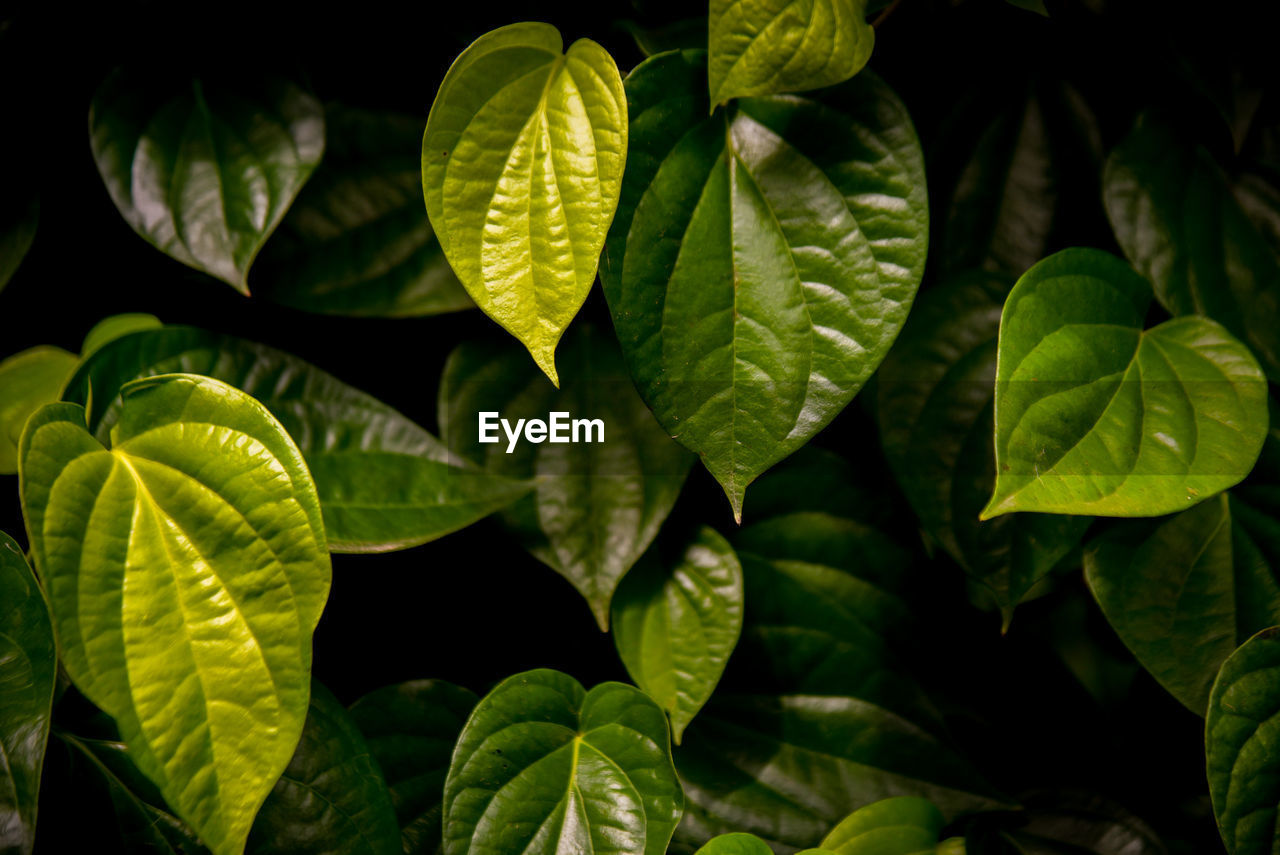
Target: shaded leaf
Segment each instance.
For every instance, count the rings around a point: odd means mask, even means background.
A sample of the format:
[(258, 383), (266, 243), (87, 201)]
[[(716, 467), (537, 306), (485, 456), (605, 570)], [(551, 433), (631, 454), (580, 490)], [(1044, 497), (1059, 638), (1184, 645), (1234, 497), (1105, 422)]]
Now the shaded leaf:
[(30, 187), (24, 187), (18, 192), (7, 191), (0, 209), (0, 291), (5, 287), (18, 268), (34, 241), (40, 213), (40, 198)]
[(58, 400), (64, 385), (75, 370), (78, 360), (76, 356), (60, 348), (49, 346), (36, 346), (0, 361), (0, 474), (15, 474), (18, 468), (18, 444), (29, 417), (46, 404)]
[(1048, 791), (1027, 794), (1022, 801), (1024, 809), (1015, 813), (979, 817), (975, 827), (966, 835), (966, 855), (1167, 855), (1165, 845), (1147, 824), (1120, 806), (1096, 794)]
[(142, 313), (129, 313), (107, 317), (94, 326), (86, 335), (82, 343), (80, 358), (84, 360), (109, 343), (132, 333), (161, 328), (163, 324), (153, 315)]
[(660, 26), (646, 27), (632, 21), (622, 21), (619, 25), (631, 35), (641, 53), (646, 57), (673, 50), (706, 49), (708, 37), (708, 20), (704, 15), (677, 20)]

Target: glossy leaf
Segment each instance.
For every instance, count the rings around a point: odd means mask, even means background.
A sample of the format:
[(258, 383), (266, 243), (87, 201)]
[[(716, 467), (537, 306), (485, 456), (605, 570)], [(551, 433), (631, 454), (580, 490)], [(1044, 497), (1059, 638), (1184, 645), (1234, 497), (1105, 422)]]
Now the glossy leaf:
[(22, 499), (35, 562), (46, 584), (64, 668), (83, 694), (114, 718), (135, 763), (217, 855), (241, 852), (251, 821), (294, 752), (306, 716), (312, 636), (329, 591), (330, 571), (318, 498), (300, 453), (280, 424), (257, 401), (214, 379), (171, 374), (130, 383), (107, 449), (85, 429), (85, 411), (75, 404), (49, 404), (30, 420), (19, 451)]
[(1150, 299), (1149, 286), (1120, 260), (1097, 250), (1065, 250), (1037, 264), (1020, 279), (1006, 301), (1001, 320), (995, 396), (996, 485), (983, 519), (1020, 510), (1110, 516), (1151, 516), (1185, 509), (1237, 483), (1253, 468), (1268, 425), (1266, 380), (1251, 353), (1216, 322), (1200, 317), (1175, 318), (1144, 331), (1142, 325)]
[(1094, 793), (1043, 791), (1029, 794), (1023, 801), (1023, 809), (1013, 814), (998, 814), (977, 818), (976, 826), (965, 837), (967, 855), (1124, 855), (1167, 855), (1168, 850), (1155, 832), (1141, 820), (1120, 806)]
[(307, 461), (321, 501), (330, 548), (333, 552), (380, 552), (422, 544), (468, 525), (526, 494), (531, 487), (465, 465), (449, 454), (441, 442), (399, 412), (298, 358), (266, 346), (188, 327), (171, 327), (134, 336), (107, 346), (77, 372), (68, 385), (65, 400), (91, 405), (89, 428), (103, 441), (120, 416), (119, 388), (133, 379), (172, 372), (203, 374), (236, 386), (262, 402), (291, 434)]
[(755, 835), (742, 833), (726, 833), (718, 836), (709, 841), (699, 849), (696, 855), (774, 855), (773, 850)]
[(743, 590), (741, 566), (731, 546), (711, 528), (700, 528), (677, 558), (667, 564), (653, 550), (624, 577), (612, 604), (614, 642), (632, 680), (669, 714), (674, 742), (679, 745), (684, 730), (710, 697), (738, 640), (742, 622)]
[(242, 83), (176, 79), (173, 75), (116, 71), (108, 77), (94, 96), (89, 118), (92, 153), (113, 202), (135, 232), (172, 258), (222, 280), (247, 295), (247, 276), (254, 259), (319, 161), (324, 150), (325, 129), (322, 108), (314, 96), (293, 83), (279, 79), (255, 77)]
[[(536, 481), (534, 493), (502, 513), (503, 522), (536, 557), (568, 579), (588, 602), (602, 630), (608, 627), (610, 601), (621, 578), (646, 550), (673, 507), (693, 459), (661, 429), (630, 383), (618, 350), (607, 335), (591, 327), (580, 327), (565, 340), (562, 362), (573, 369), (560, 391), (544, 380), (514, 347), (476, 343), (463, 344), (447, 360), (441, 385), (440, 416), (442, 432), (451, 452), (483, 464), (493, 474)], [(556, 411), (571, 419), (598, 419), (602, 424), (603, 442), (532, 443), (523, 439), (513, 447), (502, 429), (494, 428), (495, 443), (479, 443), (479, 417), (484, 412), (497, 413), (514, 427), (519, 419), (547, 419)], [(590, 426), (579, 437), (599, 440)]]
[(564, 52), (560, 32), (546, 23), (520, 23), (494, 30), (474, 42), (453, 64), (440, 87), (429, 116), (422, 149), (422, 176), (428, 214), (449, 263), (477, 305), (527, 347), (538, 365), (556, 385), (555, 346), (587, 296), (596, 275), (601, 250), (616, 208), (627, 154), (628, 133), (625, 92), (614, 59), (596, 43), (582, 38)]
[(867, 0), (758, 0), (754, 3), (731, 0), (710, 0), (708, 84), (712, 103), (722, 104), (733, 98), (771, 95), (817, 89), (843, 82), (857, 73), (871, 56), (876, 31), (866, 22)]
[(46, 404), (58, 400), (64, 385), (75, 370), (78, 360), (76, 356), (60, 348), (49, 346), (38, 346), (21, 352), (0, 361), (0, 474), (15, 474), (18, 467), (17, 451), (22, 432), (30, 416)]
[(57, 671), (57, 653), (47, 604), (41, 587), (16, 542), (0, 531), (0, 852), (27, 854), (34, 845), (41, 776), (50, 727), (51, 710)]
[(81, 347), (81, 360), (86, 359), (98, 350), (117, 339), (133, 333), (162, 328), (163, 324), (153, 315), (142, 313), (129, 313), (107, 317), (94, 326), (86, 335)]
[(855, 811), (839, 823), (822, 841), (820, 849), (839, 855), (932, 855), (936, 850), (939, 836), (945, 824), (944, 818), (938, 809), (928, 800), (915, 797), (897, 797), (870, 804)]
[(39, 219), (40, 209), (39, 196), (29, 188), (21, 188), (16, 193), (11, 189), (6, 192), (4, 200), (0, 204), (0, 291), (4, 288), (17, 270), (33, 243)]
[(751, 99), (709, 117), (700, 85), (705, 66), (700, 54), (686, 52), (653, 56), (627, 77), (633, 146), (621, 201), (602, 265), (602, 281), (629, 369), (643, 397), (667, 431), (697, 453), (723, 487), (738, 517), (748, 483), (809, 440), (851, 400), (881, 361), (904, 322), (922, 272), (928, 231), (921, 149), (903, 106), (885, 85), (869, 74), (811, 96)]
[(587, 693), (574, 679), (555, 671), (540, 670), (509, 677), (478, 703), (458, 740), (445, 788), (445, 852), (449, 855), (504, 855), (511, 852), (544, 855), (570, 851), (601, 855), (663, 855), (681, 813), (681, 792), (671, 760), (666, 719), (661, 710), (638, 689), (618, 683), (602, 683)]
[(419, 680), (378, 689), (363, 697), (351, 707), (350, 714), (362, 733), (387, 782), (401, 830), (404, 855), (434, 855), (442, 849), (442, 809), (444, 785), (455, 744), (478, 698), (468, 690), (440, 680)]
[(418, 148), (425, 124), (419, 118), (332, 105), (326, 107), (326, 149), (324, 159), (264, 249), (253, 278), (255, 294), (302, 310), (335, 315), (402, 317), (432, 315), (475, 307), (442, 254), (423, 207)]

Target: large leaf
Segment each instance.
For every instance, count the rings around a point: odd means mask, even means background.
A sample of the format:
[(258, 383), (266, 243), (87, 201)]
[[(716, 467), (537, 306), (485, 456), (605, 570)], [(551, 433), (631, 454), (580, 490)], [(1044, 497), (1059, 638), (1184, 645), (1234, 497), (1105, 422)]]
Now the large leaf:
[(926, 532), (962, 566), (970, 578), (987, 589), (1002, 612), (1006, 629), (1017, 604), (1079, 541), (1089, 523), (1088, 518), (1042, 514), (1011, 515), (980, 523), (978, 517), (995, 484), (996, 470), (992, 441), (994, 384), (1000, 314), (1010, 283), (998, 275), (976, 274), (955, 278), (922, 294), (898, 342), (877, 374), (877, 412), (885, 456)]
[(391, 798), (400, 825), (405, 855), (435, 855), (442, 849), (442, 809), (444, 785), (455, 744), (478, 698), (468, 690), (440, 680), (418, 680), (378, 689), (363, 697), (351, 707), (350, 714), (362, 733), (390, 788)]
[(1023, 810), (1010, 814), (995, 814), (979, 818), (966, 836), (966, 855), (1166, 855), (1167, 851), (1157, 834), (1143, 822), (1120, 806), (1094, 793), (1048, 792), (1029, 793), (1022, 801)]
[(330, 549), (336, 552), (380, 552), (424, 543), (466, 526), (523, 496), (531, 486), (475, 469), (453, 458), (437, 439), (397, 411), (298, 358), (266, 346), (188, 327), (170, 327), (127, 337), (102, 349), (70, 380), (64, 399), (91, 406), (88, 425), (100, 440), (105, 440), (120, 414), (119, 390), (125, 383), (141, 377), (177, 372), (210, 375), (245, 391), (265, 405), (292, 436), (308, 462), (321, 502)]
[(330, 570), (318, 498), (302, 457), (283, 427), (255, 400), (218, 381), (189, 375), (169, 375), (130, 383), (107, 449), (85, 429), (85, 411), (75, 404), (49, 404), (29, 421), (20, 449), (20, 477), (24, 511), (36, 566), (46, 584), (63, 663), (75, 686), (116, 721), (133, 760), (218, 855), (241, 852), (254, 816), (294, 752), (307, 711), (312, 635), (329, 592)]
[(29, 417), (43, 406), (58, 399), (64, 385), (75, 369), (78, 362), (77, 356), (60, 348), (49, 346), (36, 346), (0, 361), (0, 474), (16, 474), (18, 465), (17, 451), (22, 432)]
[(457, 58), (441, 85), (429, 115), (422, 146), (422, 178), (428, 214), (448, 261), (478, 306), (525, 345), (540, 368), (558, 385), (555, 357), (556, 344), (583, 303), (596, 276), (600, 253), (618, 202), (627, 149), (628, 129), (625, 96), (617, 67), (608, 53), (592, 40), (578, 40), (564, 53), (560, 33), (549, 24), (523, 23), (500, 28), (479, 38)]
[(327, 314), (396, 317), (431, 315), (474, 307), (446, 261), (423, 208), (418, 146), (422, 137), (424, 121), (414, 117), (329, 105), (326, 109), (326, 148), (323, 162), (298, 197), (263, 252), (253, 276), (254, 293), (296, 308)]
[(458, 741), (445, 787), (445, 852), (449, 855), (504, 855), (515, 852), (538, 855), (578, 852), (588, 855), (663, 855), (682, 810), (681, 792), (671, 760), (666, 717), (640, 690), (618, 683), (602, 683), (587, 693), (574, 679), (555, 671), (540, 670), (509, 677), (478, 703)]
[(676, 560), (665, 562), (651, 551), (624, 578), (613, 601), (613, 633), (616, 646), (631, 678), (669, 714), (675, 744), (679, 744), (684, 729), (710, 697), (738, 640), (743, 616), (743, 589), (741, 565), (729, 543), (712, 529), (705, 527), (697, 530)]
[(855, 75), (871, 57), (876, 31), (865, 21), (868, 0), (711, 0), (709, 18), (709, 48), (708, 81), (711, 103), (722, 104), (732, 98), (771, 95), (816, 89), (840, 83)]
[[(442, 434), (452, 452), (484, 464), (489, 471), (513, 478), (536, 480), (535, 492), (502, 514), (503, 522), (535, 556), (569, 580), (588, 602), (602, 630), (608, 627), (610, 601), (620, 579), (646, 550), (675, 503), (693, 458), (664, 432), (632, 388), (618, 350), (606, 333), (582, 326), (566, 339), (562, 362), (573, 367), (560, 391), (547, 382), (514, 347), (480, 343), (465, 343), (451, 355), (445, 367), (439, 408)], [(602, 434), (584, 430), (577, 441), (532, 443), (522, 439), (513, 447), (504, 430), (494, 429), (495, 443), (480, 443), (480, 413), (497, 413), (516, 431), (520, 419), (550, 420), (550, 413), (566, 414), (565, 419), (600, 420)]]
[(39, 219), (40, 203), (38, 194), (29, 186), (21, 186), (17, 192), (8, 189), (0, 205), (0, 290), (2, 290), (16, 271), (33, 243)]
[(1021, 277), (1006, 301), (1001, 320), (995, 396), (996, 485), (983, 519), (1020, 510), (1113, 516), (1151, 516), (1182, 510), (1237, 483), (1253, 469), (1268, 426), (1266, 379), (1250, 351), (1214, 321), (1199, 317), (1176, 318), (1144, 331), (1143, 322), (1150, 299), (1150, 286), (1119, 259), (1097, 250), (1065, 250), (1039, 263)]
[(248, 294), (247, 276), (252, 261), (322, 157), (325, 132), (322, 108), (313, 96), (295, 84), (281, 79), (256, 77), (240, 82), (186, 79), (167, 73), (114, 71), (94, 95), (89, 118), (92, 151), (100, 173), (117, 208), (135, 232), (176, 260), (216, 277)]
[(701, 83), (705, 65), (701, 54), (689, 52), (658, 55), (641, 64), (627, 79), (632, 131), (632, 151), (617, 217), (606, 250), (601, 279), (631, 373), (643, 397), (667, 431), (697, 453), (724, 488), (738, 517), (748, 483), (809, 440), (851, 400), (885, 355), (905, 320), (922, 272), (927, 238), (927, 206), (920, 148), (906, 111), (887, 86), (868, 74), (810, 97), (753, 98), (709, 117)]
[(57, 656), (48, 607), (41, 588), (15, 541), (0, 531), (0, 852), (28, 854), (34, 845), (41, 775), (50, 726), (51, 709), (57, 670)]
[(305, 727), (294, 755), (255, 819), (246, 851), (255, 855), (308, 855), (322, 851), (331, 855), (402, 855), (400, 833), (386, 783), (357, 726), (345, 710), (321, 684), (313, 681)]
[(1117, 240), (1134, 267), (1154, 282), (1157, 299), (1174, 315), (1199, 314), (1214, 318), (1249, 345), (1273, 381), (1280, 381), (1280, 259), (1266, 237), (1240, 205), (1225, 174), (1204, 148), (1187, 145), (1184, 137), (1155, 117), (1147, 116), (1110, 155), (1104, 175), (1104, 200)]

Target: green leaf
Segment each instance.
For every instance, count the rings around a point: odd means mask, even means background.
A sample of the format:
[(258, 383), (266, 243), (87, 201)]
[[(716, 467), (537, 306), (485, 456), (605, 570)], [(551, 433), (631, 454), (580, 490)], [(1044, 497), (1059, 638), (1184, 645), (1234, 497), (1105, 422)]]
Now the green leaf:
[(325, 107), (326, 149), (323, 162), (303, 189), (263, 251), (252, 279), (255, 295), (307, 311), (349, 316), (408, 317), (440, 314), (475, 307), (443, 255), (423, 207), (418, 149), (425, 123), (416, 117), (330, 105)]
[(363, 696), (349, 710), (385, 777), (401, 830), (404, 855), (435, 855), (442, 850), (442, 803), (444, 786), (455, 744), (478, 699), (471, 691), (440, 680), (418, 680), (382, 688)]
[(1280, 381), (1280, 259), (1265, 235), (1243, 210), (1226, 175), (1203, 147), (1186, 145), (1184, 136), (1152, 116), (1145, 117), (1108, 158), (1103, 180), (1105, 204), (1116, 238), (1134, 267), (1154, 283), (1157, 300), (1174, 315), (1198, 314), (1212, 317), (1250, 346), (1272, 381)]
[(29, 855), (34, 844), (41, 775), (50, 727), (51, 709), (57, 673), (57, 653), (47, 604), (41, 588), (18, 545), (6, 534), (0, 531), (0, 852)]
[(983, 519), (1019, 510), (1109, 516), (1152, 516), (1182, 510), (1234, 485), (1253, 469), (1268, 426), (1266, 379), (1251, 353), (1219, 324), (1201, 317), (1176, 318), (1144, 331), (1142, 325), (1150, 299), (1149, 286), (1122, 261), (1097, 250), (1065, 250), (1039, 263), (1022, 276), (1006, 301), (1001, 320), (995, 398), (996, 485)]
[(708, 38), (708, 20), (704, 15), (681, 19), (659, 26), (645, 27), (634, 21), (621, 21), (618, 25), (632, 36), (636, 46), (645, 57), (649, 57), (672, 50), (695, 49), (705, 49)]
[(330, 549), (335, 552), (382, 552), (427, 542), (471, 524), (526, 494), (532, 486), (468, 467), (450, 454), (441, 442), (399, 412), (300, 359), (264, 345), (188, 327), (169, 327), (132, 336), (107, 346), (77, 372), (68, 385), (64, 399), (91, 406), (89, 428), (102, 441), (120, 417), (120, 387), (137, 378), (178, 371), (215, 377), (257, 398), (291, 434), (306, 459), (320, 497)]
[(930, 801), (916, 797), (896, 797), (875, 802), (855, 811), (839, 823), (822, 841), (821, 849), (840, 855), (931, 855), (937, 848), (939, 835), (946, 823), (942, 814)]
[(81, 360), (86, 359), (98, 350), (115, 340), (136, 332), (162, 328), (163, 324), (153, 315), (142, 313), (129, 313), (107, 317), (94, 326), (86, 335), (81, 347)]
[(871, 56), (876, 31), (866, 22), (867, 0), (764, 0), (745, 4), (734, 0), (711, 0), (709, 18), (709, 44), (708, 85), (712, 104), (722, 104), (733, 98), (770, 95), (816, 89), (841, 83), (859, 72)]
[[(693, 458), (665, 433), (636, 394), (612, 337), (591, 327), (580, 326), (564, 341), (563, 362), (574, 368), (562, 390), (554, 389), (514, 347), (476, 342), (463, 344), (447, 360), (441, 385), (439, 408), (442, 434), (452, 452), (485, 465), (489, 471), (512, 478), (535, 480), (536, 491), (501, 514), (503, 522), (532, 554), (566, 578), (585, 597), (602, 630), (607, 630), (612, 594), (625, 573), (647, 549), (675, 503)], [(497, 413), (518, 431), (518, 419), (550, 420), (550, 413), (564, 413), (568, 419), (601, 420), (603, 441), (534, 444), (523, 439), (513, 447), (502, 429), (495, 428), (496, 442), (480, 444), (479, 417), (484, 412)], [(589, 426), (579, 438), (600, 439)]]
[(697, 855), (773, 855), (772, 849), (755, 835), (741, 833), (727, 833), (715, 837), (698, 850)]
[(109, 76), (95, 94), (89, 116), (92, 153), (113, 202), (135, 232), (172, 258), (219, 279), (248, 295), (247, 275), (254, 259), (322, 157), (325, 132), (322, 108), (314, 96), (293, 83), (280, 79), (255, 77), (240, 83), (174, 79), (174, 75), (117, 71)]
[(17, 270), (34, 241), (40, 214), (40, 200), (38, 194), (31, 187), (20, 187), (17, 193), (7, 187), (4, 200), (0, 205), (0, 290), (2, 290)]
[(966, 848), (959, 851), (971, 855), (1114, 855), (1168, 855), (1168, 851), (1156, 833), (1142, 821), (1117, 804), (1093, 793), (1042, 791), (1027, 795), (1022, 809), (1013, 814), (996, 814), (977, 818), (976, 826), (966, 836)]
[(743, 611), (743, 587), (741, 565), (727, 541), (709, 527), (702, 527), (691, 537), (682, 554), (668, 565), (652, 551), (624, 577), (612, 604), (614, 642), (632, 680), (669, 714), (674, 742), (679, 745), (683, 731), (712, 694), (740, 634)]
[(21, 352), (0, 361), (0, 474), (15, 474), (18, 468), (17, 450), (23, 429), (30, 416), (46, 404), (58, 400), (64, 385), (75, 370), (78, 360), (75, 355), (56, 347), (38, 346)]
[(1276, 734), (1280, 724), (1280, 628), (1270, 628), (1249, 639), (1225, 661), (1211, 692), (1206, 723), (1206, 750), (1209, 787), (1218, 826), (1230, 855), (1267, 855), (1275, 850), (1279, 837), (1276, 830), (1280, 807), (1280, 735)]
[(246, 851), (254, 855), (325, 852), (334, 855), (402, 855), (400, 833), (390, 796), (377, 762), (353, 720), (327, 689), (313, 680), (306, 722), (295, 754), (255, 818)]
[(886, 85), (868, 74), (812, 96), (751, 99), (707, 117), (707, 101), (699, 90), (705, 64), (699, 53), (662, 54), (643, 63), (627, 79), (632, 131), (632, 151), (619, 210), (605, 254), (601, 278), (632, 377), (645, 400), (668, 432), (697, 453), (724, 488), (738, 517), (747, 484), (809, 440), (847, 404), (879, 364), (905, 320), (921, 275), (927, 239), (927, 209), (921, 151), (906, 111)]
[(130, 383), (107, 449), (86, 431), (84, 409), (71, 403), (48, 404), (29, 421), (20, 449), (20, 478), (24, 511), (36, 566), (46, 584), (64, 668), (84, 695), (114, 718), (136, 764), (217, 855), (241, 852), (254, 816), (294, 752), (306, 716), (312, 636), (329, 591), (330, 569), (318, 499), (301, 455), (280, 424), (257, 401), (214, 379), (171, 374)]
[(558, 385), (554, 349), (584, 301), (595, 278), (603, 243), (616, 209), (627, 152), (626, 102), (619, 73), (611, 56), (596, 43), (582, 38), (564, 52), (560, 32), (546, 23), (520, 23), (498, 29), (479, 38), (458, 57), (444, 79), (432, 107), (422, 145), (422, 179), (428, 214), (449, 263), (478, 306), (527, 347), (538, 366)]
[(508, 678), (482, 699), (469, 718), (456, 747), (445, 788), (445, 852), (449, 855), (504, 855), (511, 852), (542, 855), (571, 851), (602, 855), (663, 855), (681, 813), (682, 794), (671, 760), (666, 717), (640, 690), (618, 683), (602, 683), (587, 693), (574, 679), (555, 671), (538, 669)]
[(992, 435), (994, 383), (1000, 313), (1011, 283), (996, 274), (972, 274), (954, 278), (922, 294), (897, 343), (877, 374), (877, 413), (885, 456), (927, 534), (961, 565), (970, 579), (989, 591), (1002, 613), (1006, 630), (1018, 603), (1078, 543), (1089, 523), (1088, 518), (1042, 514), (1009, 515), (980, 523), (978, 516), (993, 490), (996, 472)]

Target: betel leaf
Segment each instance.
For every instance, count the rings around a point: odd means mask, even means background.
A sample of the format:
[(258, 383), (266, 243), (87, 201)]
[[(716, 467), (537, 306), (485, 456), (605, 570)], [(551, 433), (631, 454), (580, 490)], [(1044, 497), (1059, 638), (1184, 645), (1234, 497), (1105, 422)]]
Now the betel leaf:
[(246, 849), (252, 855), (307, 855), (321, 851), (330, 855), (401, 855), (401, 837), (388, 790), (378, 765), (352, 718), (327, 689), (313, 680), (306, 721), (296, 752), (255, 818)]
[(40, 213), (39, 195), (30, 186), (20, 186), (17, 193), (9, 189), (0, 203), (0, 291), (4, 288), (18, 268), (34, 241)]
[(927, 208), (920, 146), (904, 107), (884, 84), (869, 74), (811, 96), (749, 99), (709, 116), (700, 83), (706, 63), (700, 53), (661, 54), (642, 63), (627, 79), (633, 143), (619, 210), (604, 257), (602, 281), (628, 366), (644, 399), (669, 433), (698, 454), (723, 487), (739, 518), (747, 484), (809, 440), (845, 406), (878, 366), (905, 320), (922, 272), (927, 238)]
[(350, 713), (383, 773), (400, 826), (405, 855), (436, 855), (442, 848), (442, 804), (444, 785), (455, 743), (478, 699), (471, 691), (440, 680), (417, 680), (375, 690), (358, 700), (350, 709)]
[(588, 692), (572, 678), (552, 670), (536, 670), (510, 677), (482, 699), (470, 716), (455, 749), (445, 789), (444, 851), (449, 855), (504, 855), (511, 852), (544, 855), (570, 851), (598, 855), (663, 855), (681, 813), (682, 795), (672, 763), (665, 714), (644, 694), (632, 686), (604, 682)]
[(1105, 206), (1117, 239), (1133, 266), (1154, 283), (1156, 298), (1174, 315), (1197, 314), (1213, 317), (1248, 345), (1273, 381), (1280, 380), (1280, 260), (1266, 236), (1249, 217), (1233, 193), (1229, 179), (1204, 148), (1187, 144), (1184, 137), (1155, 116), (1145, 116), (1108, 158), (1103, 181)]
[(1006, 629), (1019, 602), (1079, 541), (1089, 523), (1089, 518), (1043, 514), (1009, 515), (980, 523), (978, 517), (992, 490), (997, 474), (992, 443), (994, 382), (1001, 309), (1012, 282), (996, 274), (974, 273), (953, 278), (922, 294), (895, 347), (877, 374), (877, 413), (885, 457), (927, 534), (962, 566), (971, 580), (988, 590), (1001, 611)]
[(938, 838), (945, 824), (944, 816), (929, 800), (916, 797), (904, 796), (878, 801), (856, 810), (838, 824), (822, 841), (820, 850), (838, 855), (931, 855), (938, 849)]
[(36, 346), (0, 361), (0, 474), (16, 474), (18, 466), (17, 451), (23, 429), (29, 417), (44, 405), (58, 400), (62, 388), (76, 368), (78, 360), (75, 355), (60, 348), (49, 346)]
[(119, 338), (138, 332), (160, 328), (164, 325), (155, 316), (144, 313), (127, 313), (108, 317), (97, 323), (86, 335), (81, 346), (80, 360), (86, 359), (98, 350)]
[(168, 375), (129, 383), (108, 449), (85, 429), (85, 410), (75, 404), (51, 403), (30, 419), (19, 450), (22, 502), (35, 563), (46, 585), (64, 669), (84, 695), (113, 717), (136, 765), (156, 784), (166, 800), (218, 855), (240, 852), (256, 812), (294, 753), (307, 710), (312, 635), (329, 592), (330, 569), (318, 499), (301, 454), (280, 424), (257, 401), (219, 381), (190, 375)]
[(719, 835), (709, 841), (697, 851), (696, 855), (774, 855), (773, 850), (763, 841), (754, 835), (739, 832)]
[(255, 295), (307, 311), (336, 315), (398, 317), (433, 315), (475, 307), (443, 256), (423, 207), (418, 148), (425, 124), (417, 117), (373, 112), (332, 104), (325, 111), (326, 143), (324, 160), (299, 195), (263, 251), (252, 278)]
[(50, 727), (51, 709), (57, 673), (57, 655), (48, 607), (41, 588), (18, 545), (6, 534), (0, 531), (0, 852), (28, 855), (34, 844), (41, 775)]
[(1021, 800), (1022, 810), (1006, 814), (991, 814), (978, 818), (967, 831), (964, 851), (969, 855), (1167, 855), (1167, 850), (1157, 834), (1141, 820), (1119, 805), (1093, 793), (1040, 791), (1026, 794)]
[(456, 59), (440, 87), (429, 116), (422, 146), (422, 180), (428, 214), (449, 263), (478, 306), (526, 346), (539, 367), (558, 385), (555, 352), (558, 341), (584, 301), (594, 281), (605, 236), (616, 209), (627, 152), (628, 134), (626, 100), (619, 73), (611, 56), (595, 42), (582, 38), (564, 52), (560, 32), (546, 23), (520, 23), (497, 29), (476, 40)]
[(652, 549), (624, 578), (612, 602), (614, 642), (631, 678), (669, 714), (674, 742), (679, 745), (683, 731), (712, 694), (740, 634), (743, 610), (742, 568), (730, 544), (714, 530), (703, 526), (692, 536), (676, 559), (666, 562)]
[(1223, 665), (1211, 692), (1206, 722), (1206, 753), (1209, 788), (1219, 829), (1230, 855), (1267, 855), (1275, 850), (1278, 840), (1277, 819), (1280, 814), (1280, 733), (1280, 628), (1269, 628), (1252, 637), (1230, 656)]
[(1152, 516), (1181, 510), (1237, 483), (1254, 467), (1268, 426), (1266, 379), (1250, 351), (1217, 322), (1195, 316), (1175, 318), (1144, 331), (1143, 323), (1150, 299), (1150, 286), (1121, 261), (1101, 250), (1066, 250), (1040, 262), (1021, 277), (1006, 301), (1001, 320), (995, 394), (996, 484), (983, 519), (1019, 510), (1109, 516)]
[(867, 0), (761, 0), (752, 3), (739, 0), (710, 0), (708, 84), (712, 104), (722, 104), (733, 98), (770, 95), (816, 89), (840, 83), (855, 75), (871, 57), (876, 31), (866, 22)]
[[(554, 389), (514, 347), (480, 342), (462, 344), (448, 359), (441, 384), (439, 409), (442, 435), (453, 453), (484, 464), (489, 471), (513, 478), (535, 480), (535, 492), (503, 512), (501, 519), (529, 551), (572, 583), (588, 602), (602, 630), (608, 628), (610, 600), (621, 578), (646, 550), (675, 503), (693, 458), (664, 432), (634, 390), (615, 344), (605, 332), (580, 325), (565, 339), (561, 362), (574, 368), (562, 389)], [(553, 412), (565, 418), (564, 442), (549, 436), (539, 444), (520, 438), (513, 446), (505, 430), (520, 431), (519, 420), (550, 420)], [(490, 413), (492, 443), (480, 443), (480, 414)], [(572, 420), (598, 421), (598, 426), (584, 425), (575, 438)], [(507, 420), (508, 429), (498, 427), (497, 417)]]
[(323, 156), (325, 131), (322, 107), (312, 94), (284, 79), (255, 77), (244, 81), (184, 79), (180, 76), (119, 70), (108, 76), (94, 96), (89, 117), (91, 147), (98, 169), (117, 208), (135, 232), (174, 259), (224, 281), (247, 295), (249, 270), (257, 254)]
[(68, 384), (64, 399), (89, 406), (89, 429), (104, 442), (120, 415), (122, 385), (141, 377), (178, 372), (212, 376), (238, 388), (259, 400), (284, 425), (305, 457), (321, 501), (330, 549), (335, 552), (380, 552), (424, 543), (466, 526), (526, 494), (531, 487), (466, 465), (449, 454), (441, 442), (396, 410), (292, 355), (235, 337), (177, 326), (134, 335), (106, 346), (80, 368)]

